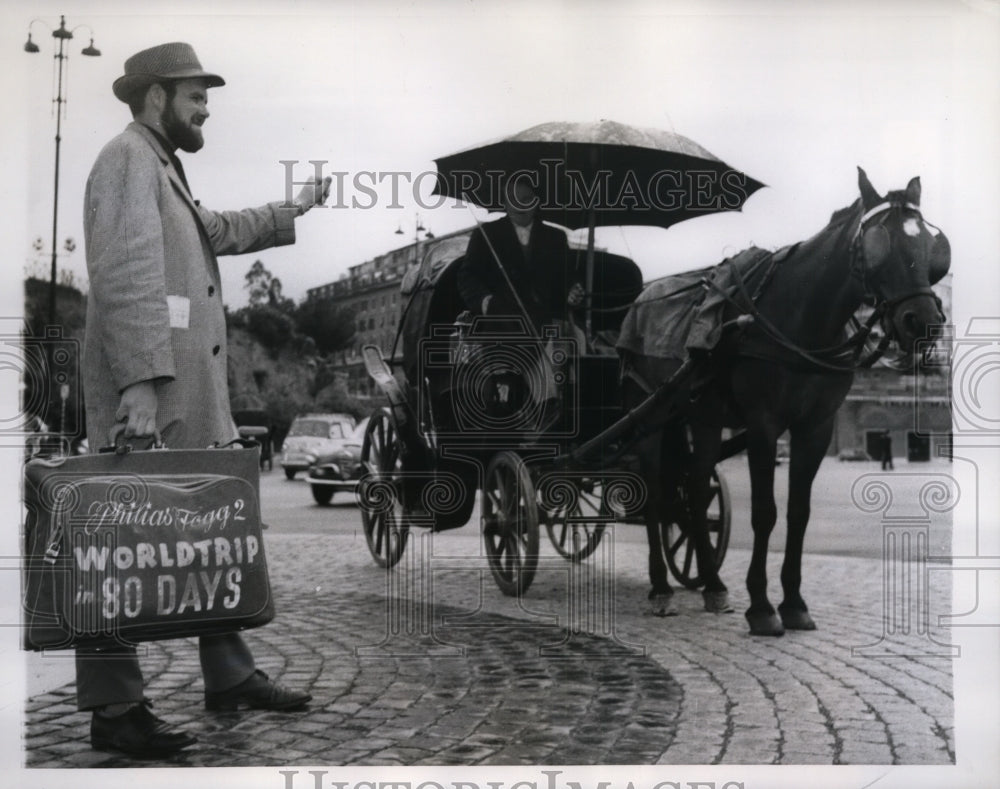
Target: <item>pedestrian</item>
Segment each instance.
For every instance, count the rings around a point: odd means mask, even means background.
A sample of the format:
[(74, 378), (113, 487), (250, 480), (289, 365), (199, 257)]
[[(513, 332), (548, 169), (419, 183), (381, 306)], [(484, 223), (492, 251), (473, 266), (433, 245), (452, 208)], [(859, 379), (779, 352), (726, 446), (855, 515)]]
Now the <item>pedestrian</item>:
[[(203, 448), (214, 442), (225, 443), (238, 436), (230, 411), (227, 381), (226, 327), (216, 255), (243, 253), (295, 242), (294, 219), (325, 199), (330, 181), (317, 179), (303, 187), (291, 204), (278, 202), (240, 211), (211, 212), (193, 198), (176, 150), (194, 153), (204, 145), (203, 126), (208, 117), (208, 89), (226, 84), (222, 78), (203, 69), (191, 45), (172, 42), (141, 51), (125, 61), (124, 73), (113, 85), (114, 96), (129, 105), (134, 120), (100, 152), (87, 181), (84, 210), (87, 267), (90, 280), (83, 367), (89, 445), (95, 451), (107, 442), (112, 426), (125, 422), (124, 436), (151, 436), (157, 429), (169, 448)], [(161, 720), (150, 711), (139, 662), (133, 646), (77, 650), (77, 708), (92, 711), (91, 744), (96, 749), (114, 749), (138, 756), (166, 755), (192, 745), (196, 737)], [(199, 638), (206, 709), (229, 711), (243, 706), (269, 710), (299, 709), (312, 699), (308, 692), (281, 687), (256, 668), (252, 652), (236, 632)]]
[(884, 430), (882, 434), (881, 443), (881, 470), (894, 470), (891, 435), (889, 430)]

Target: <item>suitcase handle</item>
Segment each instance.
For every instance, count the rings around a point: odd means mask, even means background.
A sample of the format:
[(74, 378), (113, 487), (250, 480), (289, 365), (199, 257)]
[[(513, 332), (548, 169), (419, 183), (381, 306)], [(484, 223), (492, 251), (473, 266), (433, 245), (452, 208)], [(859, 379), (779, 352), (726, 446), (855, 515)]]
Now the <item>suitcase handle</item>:
[[(125, 422), (119, 422), (114, 425), (109, 432), (109, 445), (105, 447), (100, 448), (100, 453), (108, 453), (113, 452), (120, 455), (129, 453), (133, 449), (132, 445), (126, 442), (124, 438), (124, 432), (127, 426)], [(159, 431), (154, 428), (153, 435), (153, 449), (164, 449), (165, 445)], [(136, 436), (139, 438), (148, 438), (148, 436)]]

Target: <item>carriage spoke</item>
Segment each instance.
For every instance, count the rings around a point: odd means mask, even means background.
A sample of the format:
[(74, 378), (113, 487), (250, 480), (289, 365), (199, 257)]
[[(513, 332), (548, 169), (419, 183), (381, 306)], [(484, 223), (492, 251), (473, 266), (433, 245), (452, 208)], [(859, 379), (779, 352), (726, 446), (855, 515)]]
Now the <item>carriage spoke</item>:
[[(678, 506), (674, 521), (665, 525), (661, 532), (666, 549), (665, 556), (670, 570), (676, 579), (689, 589), (696, 589), (704, 586), (706, 579), (702, 577), (693, 529), (705, 525), (710, 551), (709, 557), (714, 560), (716, 568), (721, 565), (728, 547), (730, 523), (729, 494), (725, 479), (713, 468), (707, 487), (708, 496), (704, 504), (697, 505), (700, 516), (695, 518), (695, 505), (690, 496), (690, 481), (682, 482), (678, 489)], [(678, 534), (675, 540), (672, 529), (678, 527)], [(679, 553), (683, 545), (684, 551)]]
[(668, 552), (669, 556), (673, 557), (684, 543), (687, 541), (687, 535), (681, 530), (677, 539), (672, 545), (668, 546)]
[(516, 516), (519, 503), (517, 486), (517, 482), (513, 475), (512, 471), (504, 469), (502, 473), (503, 478), (500, 485), (501, 497), (503, 504), (502, 514), (510, 521), (513, 521)]
[(487, 468), (482, 487), (483, 531), (486, 552), (492, 574), (502, 592), (508, 595), (520, 595), (527, 589), (533, 578), (537, 566), (538, 542), (538, 513), (537, 494), (528, 470), (523, 461), (513, 451), (502, 451), (494, 457)]
[(684, 559), (683, 570), (684, 575), (686, 576), (690, 575), (692, 560), (694, 553), (694, 548), (693, 541), (688, 540), (688, 542)]
[(516, 539), (512, 534), (508, 534), (503, 537), (504, 553), (504, 565), (506, 573), (509, 578), (513, 578), (517, 561), (517, 546)]
[(563, 558), (575, 562), (579, 562), (591, 555), (601, 541), (610, 510), (603, 493), (603, 481), (598, 478), (584, 478), (575, 482), (575, 489), (563, 505), (549, 511), (545, 526), (552, 545)]
[(503, 505), (501, 501), (501, 494), (495, 490), (489, 490), (485, 492), (489, 505), (491, 505), (492, 513), (494, 519), (501, 514)]
[[(373, 414), (363, 440), (361, 463), (367, 474), (381, 487), (387, 483), (392, 486), (391, 490), (382, 490), (369, 506), (362, 500), (362, 525), (369, 550), (378, 565), (386, 568), (394, 566), (399, 560), (407, 543), (407, 532), (399, 498), (400, 454), (399, 438), (392, 425), (390, 416), (384, 410)], [(391, 499), (383, 501), (382, 494), (387, 494)]]
[(374, 548), (375, 553), (379, 555), (383, 555), (383, 540), (386, 528), (387, 513), (380, 513), (375, 517), (374, 530), (374, 539), (375, 543)]

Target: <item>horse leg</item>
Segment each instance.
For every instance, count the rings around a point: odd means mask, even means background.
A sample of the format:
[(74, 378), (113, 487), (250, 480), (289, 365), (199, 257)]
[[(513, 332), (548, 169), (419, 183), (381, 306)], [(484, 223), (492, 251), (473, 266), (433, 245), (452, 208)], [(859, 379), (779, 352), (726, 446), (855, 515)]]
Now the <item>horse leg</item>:
[(662, 538), (661, 525), (665, 503), (662, 491), (663, 487), (661, 453), (662, 431), (655, 431), (638, 442), (635, 447), (639, 460), (641, 473), (646, 489), (646, 498), (644, 510), (649, 552), (648, 571), (651, 587), (648, 597), (650, 614), (663, 617), (678, 614), (673, 597), (673, 591), (668, 580), (668, 570)]
[(812, 427), (808, 430), (792, 429), (791, 434), (786, 548), (781, 573), (781, 579), (784, 596), (779, 611), (784, 626), (789, 629), (814, 630), (816, 626), (800, 593), (802, 556), (805, 533), (810, 514), (811, 489), (815, 476), (824, 457), (832, 435), (834, 420), (830, 418), (818, 427)]
[(750, 428), (748, 432), (748, 458), (751, 482), (751, 520), (754, 537), (752, 555), (746, 581), (751, 603), (745, 614), (749, 624), (752, 635), (780, 636), (784, 634), (784, 626), (767, 597), (767, 577), (766, 564), (769, 539), (777, 518), (776, 506), (773, 491), (777, 436), (774, 431)]
[(728, 590), (718, 573), (719, 568), (715, 556), (715, 552), (711, 544), (707, 521), (707, 509), (711, 494), (710, 481), (712, 472), (719, 457), (722, 437), (721, 425), (692, 421), (691, 426), (693, 452), (690, 458), (690, 473), (688, 478), (691, 527), (700, 576), (704, 583), (702, 593), (705, 610), (714, 613), (729, 613), (733, 610), (729, 603)]

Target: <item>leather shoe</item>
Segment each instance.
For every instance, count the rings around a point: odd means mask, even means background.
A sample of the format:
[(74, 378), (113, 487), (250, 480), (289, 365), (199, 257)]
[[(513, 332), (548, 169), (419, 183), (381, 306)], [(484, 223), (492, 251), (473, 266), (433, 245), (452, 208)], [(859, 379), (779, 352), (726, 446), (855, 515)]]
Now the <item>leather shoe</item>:
[(156, 717), (150, 710), (151, 702), (144, 700), (123, 714), (112, 717), (103, 716), (95, 712), (92, 717), (91, 728), (91, 743), (93, 748), (100, 751), (117, 750), (139, 757), (153, 757), (169, 755), (197, 742), (196, 736), (184, 731), (173, 729), (170, 724)]
[(310, 693), (290, 690), (272, 681), (262, 670), (256, 670), (248, 679), (233, 688), (223, 691), (205, 693), (205, 706), (208, 711), (234, 712), (242, 705), (257, 709), (280, 711), (296, 709), (305, 706), (312, 698)]

